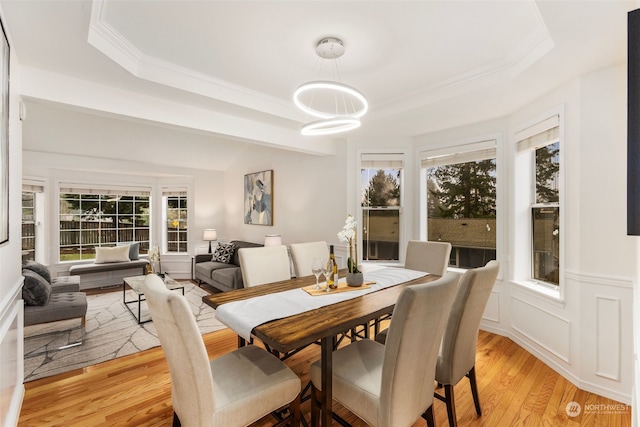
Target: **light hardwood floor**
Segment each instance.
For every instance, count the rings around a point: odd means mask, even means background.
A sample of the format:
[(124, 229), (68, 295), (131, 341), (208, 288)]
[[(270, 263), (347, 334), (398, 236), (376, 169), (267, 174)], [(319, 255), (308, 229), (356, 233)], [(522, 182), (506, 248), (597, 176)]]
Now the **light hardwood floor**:
[[(476, 367), (483, 416), (476, 416), (467, 381), (463, 379), (455, 388), (459, 426), (631, 426), (631, 408), (617, 402), (580, 390), (508, 338), (481, 331), (479, 338)], [(172, 418), (170, 375), (160, 347), (82, 369), (26, 383), (26, 391), (18, 426), (44, 427), (49, 426), (83, 427), (110, 426), (171, 426)], [(208, 352), (212, 359), (237, 347), (236, 334), (226, 329), (203, 336)], [(319, 358), (319, 347), (313, 345), (288, 360), (288, 365), (299, 374), (304, 384), (309, 380), (309, 364)], [(446, 408), (442, 402), (435, 401), (434, 406), (437, 426), (448, 426)], [(335, 403), (334, 410), (356, 427), (367, 425)], [(571, 401), (581, 404), (582, 412), (577, 417), (568, 417), (565, 409)], [(272, 418), (266, 417), (251, 426), (271, 426)], [(309, 401), (302, 403), (303, 415), (309, 420)], [(412, 427), (425, 426), (424, 420), (420, 419)]]

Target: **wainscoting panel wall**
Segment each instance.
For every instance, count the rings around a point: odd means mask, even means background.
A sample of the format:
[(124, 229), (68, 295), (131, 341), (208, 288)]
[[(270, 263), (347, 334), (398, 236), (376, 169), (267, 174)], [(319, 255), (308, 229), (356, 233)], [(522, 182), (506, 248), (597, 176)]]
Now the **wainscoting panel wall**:
[(4, 296), (1, 307), (6, 307), (0, 315), (0, 426), (13, 426), (17, 425), (24, 393), (23, 382), (24, 378), (23, 349), (23, 310), (24, 304), (21, 298), (22, 280), (14, 287), (14, 291)]
[[(570, 321), (531, 303), (517, 296), (512, 296), (511, 313), (511, 327), (525, 338), (533, 342), (544, 349), (568, 364), (571, 363), (571, 350), (570, 346), (571, 338), (571, 323)], [(553, 330), (553, 334), (548, 332)]]
[(620, 381), (621, 344), (621, 303), (619, 299), (610, 297), (596, 296), (596, 360), (596, 375), (616, 381)]
[(490, 295), (482, 317), (482, 321), (488, 321), (496, 323), (500, 323), (500, 292), (495, 289), (499, 285), (496, 283), (493, 290)]

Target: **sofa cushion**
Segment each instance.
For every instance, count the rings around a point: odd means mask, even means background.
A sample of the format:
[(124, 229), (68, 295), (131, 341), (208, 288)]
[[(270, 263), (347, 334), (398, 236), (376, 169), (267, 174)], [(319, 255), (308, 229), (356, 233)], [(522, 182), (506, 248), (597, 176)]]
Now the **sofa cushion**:
[(29, 260), (23, 265), (22, 269), (27, 269), (33, 271), (38, 274), (48, 282), (52, 284), (52, 280), (49, 268), (42, 264), (35, 261)]
[(85, 292), (70, 292), (68, 293), (60, 293), (52, 295), (49, 302), (46, 306), (35, 306), (25, 307), (24, 316), (24, 326), (28, 326), (32, 325), (70, 319), (79, 318), (86, 316), (87, 308), (87, 301)]
[(37, 273), (28, 269), (23, 269), (21, 274), (25, 277), (22, 292), (22, 297), (26, 304), (32, 306), (43, 306), (48, 303), (51, 293), (51, 284), (45, 279)]
[(59, 276), (52, 279), (51, 285), (52, 289), (52, 294), (59, 293), (78, 292), (80, 289), (80, 276)]
[(204, 262), (196, 263), (195, 268), (196, 272), (208, 278), (212, 278), (212, 273), (217, 270), (226, 269), (231, 269), (240, 268), (232, 264), (223, 263), (211, 261)]
[(235, 244), (233, 243), (226, 244), (220, 243), (212, 255), (212, 261), (215, 262), (226, 263), (226, 264), (230, 263), (235, 250)]
[(97, 264), (117, 262), (123, 262), (130, 261), (129, 256), (129, 245), (125, 246), (105, 247), (96, 247), (95, 249), (96, 255), (94, 263)]
[(226, 287), (230, 289), (234, 289), (243, 288), (241, 269), (238, 267), (234, 268), (230, 268), (214, 270), (212, 273), (212, 279), (220, 283)]
[(129, 260), (138, 260), (139, 258), (139, 251), (140, 243), (138, 242), (121, 242), (116, 245), (121, 246), (129, 246)]

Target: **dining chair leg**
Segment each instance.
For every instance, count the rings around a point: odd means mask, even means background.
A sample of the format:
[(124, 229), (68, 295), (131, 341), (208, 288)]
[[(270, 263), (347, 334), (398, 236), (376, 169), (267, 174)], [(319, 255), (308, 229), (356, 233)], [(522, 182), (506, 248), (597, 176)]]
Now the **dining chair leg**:
[(422, 416), (426, 421), (428, 427), (435, 427), (435, 419), (433, 409), (433, 405), (432, 403), (423, 414)]
[(181, 423), (177, 414), (177, 413), (174, 412), (173, 422), (172, 423), (172, 427), (181, 427)]
[(290, 403), (291, 421), (290, 427), (300, 427), (301, 411), (300, 407), (301, 403), (301, 392), (294, 400), (294, 401)]
[(470, 369), (467, 375), (469, 379), (476, 412), (478, 416), (481, 416), (482, 414), (477, 386), (475, 371), (475, 366)]
[(457, 427), (457, 419), (455, 410), (454, 393), (454, 387), (450, 384), (446, 384), (444, 387), (445, 397), (445, 401), (447, 409), (448, 418), (450, 427)]
[(312, 383), (311, 388), (310, 398), (311, 412), (311, 427), (318, 427), (319, 423), (319, 395), (318, 390)]

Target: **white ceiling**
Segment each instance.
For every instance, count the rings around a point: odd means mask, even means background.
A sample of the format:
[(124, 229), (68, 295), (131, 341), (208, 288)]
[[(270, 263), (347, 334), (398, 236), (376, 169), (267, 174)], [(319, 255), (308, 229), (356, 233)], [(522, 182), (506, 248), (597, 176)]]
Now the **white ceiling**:
[[(341, 80), (359, 89), (369, 99), (370, 111), (362, 120), (362, 127), (341, 136), (410, 136), (507, 115), (522, 105), (577, 76), (626, 61), (626, 12), (639, 7), (639, 1), (528, 1), (447, 1), (176, 1), (84, 0), (66, 1), (0, 0), (4, 24), (8, 29), (11, 44), (21, 66), (155, 98), (211, 112), (227, 114), (246, 120), (236, 131), (195, 121), (180, 126), (213, 135), (220, 144), (227, 138), (256, 142), (265, 129), (277, 136), (267, 143), (278, 147), (277, 137), (292, 139), (307, 118), (292, 105), (291, 96), (296, 87), (306, 81), (331, 77), (321, 73), (321, 63), (314, 51), (315, 42), (328, 35), (342, 38), (347, 51), (340, 60)], [(69, 96), (57, 100), (49, 91), (41, 97), (54, 104), (86, 109)], [(125, 108), (116, 112), (110, 105), (108, 113), (154, 121), (153, 116), (137, 117)], [(38, 101), (40, 94), (27, 80), (29, 102)], [(100, 113), (100, 104), (94, 101), (90, 109)], [(310, 141), (310, 152), (321, 152)]]

